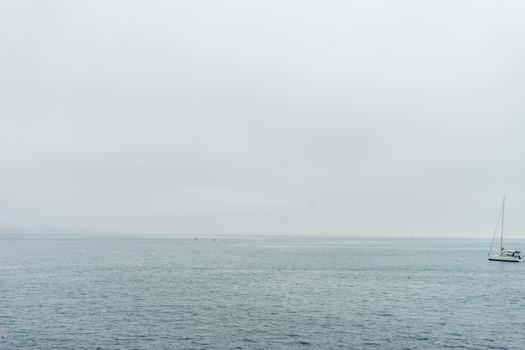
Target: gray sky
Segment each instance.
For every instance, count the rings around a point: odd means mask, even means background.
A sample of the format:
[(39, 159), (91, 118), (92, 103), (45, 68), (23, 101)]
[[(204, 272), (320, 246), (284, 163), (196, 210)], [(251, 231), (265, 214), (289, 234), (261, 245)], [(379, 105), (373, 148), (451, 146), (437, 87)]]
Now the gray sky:
[(452, 236), (491, 237), (502, 195), (507, 194), (512, 228), (525, 234), (525, 98), (525, 2), (519, 1), (158, 1), (15, 1), (0, 3), (0, 232), (80, 232), (220, 234), (310, 234)]

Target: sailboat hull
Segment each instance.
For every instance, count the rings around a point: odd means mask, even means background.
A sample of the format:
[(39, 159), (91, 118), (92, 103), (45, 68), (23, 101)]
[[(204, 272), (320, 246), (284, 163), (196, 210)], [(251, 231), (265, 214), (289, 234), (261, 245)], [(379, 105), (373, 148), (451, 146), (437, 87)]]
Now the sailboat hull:
[(524, 261), (523, 258), (518, 257), (506, 256), (491, 256), (487, 259), (490, 261), (512, 262), (522, 262)]

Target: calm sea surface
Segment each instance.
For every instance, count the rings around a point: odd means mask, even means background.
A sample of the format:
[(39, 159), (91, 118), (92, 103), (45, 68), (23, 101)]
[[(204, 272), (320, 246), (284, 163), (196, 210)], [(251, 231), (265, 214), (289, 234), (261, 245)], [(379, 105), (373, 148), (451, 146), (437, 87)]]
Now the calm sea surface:
[(431, 349), (450, 348), (473, 349), (525, 349), (525, 264), (488, 262), (486, 256), (490, 242), (486, 240), (434, 239), (278, 238), (199, 238), (111, 237), (102, 238), (62, 238), (0, 237), (0, 349), (365, 349)]

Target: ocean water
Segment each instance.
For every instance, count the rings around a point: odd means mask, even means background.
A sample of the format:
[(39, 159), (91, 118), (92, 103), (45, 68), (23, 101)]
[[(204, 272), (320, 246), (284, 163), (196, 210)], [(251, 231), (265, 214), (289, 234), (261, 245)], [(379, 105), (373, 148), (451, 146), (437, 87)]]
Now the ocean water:
[(525, 349), (525, 264), (487, 262), (488, 240), (439, 239), (375, 239), (302, 237), (294, 238), (189, 238), (157, 238), (122, 236), (83, 238), (10, 236), (0, 238), (0, 349), (442, 349)]

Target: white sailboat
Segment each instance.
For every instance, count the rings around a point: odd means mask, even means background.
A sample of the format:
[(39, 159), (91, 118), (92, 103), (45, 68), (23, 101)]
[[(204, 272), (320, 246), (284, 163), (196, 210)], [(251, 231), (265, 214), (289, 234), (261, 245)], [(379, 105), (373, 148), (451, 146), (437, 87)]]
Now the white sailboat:
[[(515, 262), (523, 262), (524, 258), (520, 255), (520, 251), (516, 250), (508, 250), (503, 247), (504, 218), (505, 210), (505, 197), (504, 197), (497, 224), (494, 233), (491, 245), (488, 256), (489, 261)], [(500, 248), (499, 253), (495, 254), (492, 253), (492, 250), (496, 234), (498, 232), (498, 228), (500, 228)]]

